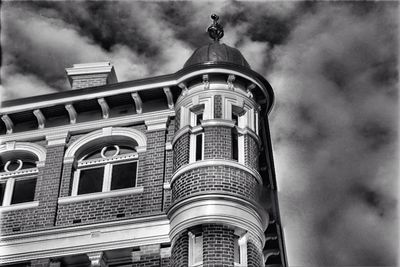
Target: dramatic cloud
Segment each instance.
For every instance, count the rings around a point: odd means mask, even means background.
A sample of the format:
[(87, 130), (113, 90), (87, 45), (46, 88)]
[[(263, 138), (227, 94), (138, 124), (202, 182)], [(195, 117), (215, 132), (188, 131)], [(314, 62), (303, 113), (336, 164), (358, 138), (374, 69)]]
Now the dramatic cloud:
[(115, 65), (118, 79), (122, 81), (175, 72), (181, 68), (194, 49), (208, 42), (206, 29), (210, 23), (209, 14), (218, 13), (225, 28), (224, 42), (241, 50), (253, 69), (265, 76), (273, 86), (276, 96), (276, 103), (270, 117), (281, 213), (290, 266), (395, 266), (398, 247), (398, 216), (397, 212), (398, 174), (398, 2), (311, 2), (275, 1), (267, 2), (205, 1), (171, 2), (86, 1), (10, 2), (2, 3), (1, 23), (2, 67), (2, 99), (10, 99), (70, 89), (63, 69), (75, 63), (109, 61)]

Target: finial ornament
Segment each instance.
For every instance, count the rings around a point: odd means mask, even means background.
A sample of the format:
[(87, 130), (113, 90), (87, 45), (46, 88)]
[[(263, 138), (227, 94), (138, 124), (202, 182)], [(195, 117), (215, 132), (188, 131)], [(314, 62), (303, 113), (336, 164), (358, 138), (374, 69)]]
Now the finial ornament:
[(216, 42), (218, 42), (224, 35), (224, 31), (222, 25), (218, 23), (219, 17), (219, 16), (215, 14), (213, 14), (212, 13), (211, 18), (213, 21), (212, 25), (208, 27), (208, 32), (210, 37)]

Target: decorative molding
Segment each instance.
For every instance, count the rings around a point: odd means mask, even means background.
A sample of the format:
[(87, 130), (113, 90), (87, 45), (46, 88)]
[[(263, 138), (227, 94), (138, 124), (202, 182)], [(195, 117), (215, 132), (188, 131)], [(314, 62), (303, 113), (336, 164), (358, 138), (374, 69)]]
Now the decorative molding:
[(70, 121), (71, 124), (75, 124), (77, 120), (77, 113), (73, 105), (71, 104), (65, 104), (65, 108), (67, 111), (69, 115)]
[(81, 75), (94, 74), (107, 73), (111, 72), (113, 67), (110, 63), (111, 62), (97, 62), (93, 63), (89, 63), (73, 64), (73, 68), (67, 68), (65, 69), (67, 73), (68, 76), (75, 75)]
[(210, 88), (209, 75), (207, 74), (203, 74), (202, 77), (203, 85), (205, 90), (209, 89)]
[(134, 101), (137, 114), (141, 114), (143, 110), (142, 109), (143, 102), (142, 101), (140, 96), (138, 92), (135, 92), (131, 93), (131, 96)]
[(164, 130), (167, 128), (167, 124), (169, 119), (168, 117), (163, 117), (161, 118), (145, 120), (145, 123), (147, 127), (147, 131), (151, 131)]
[(38, 124), (38, 129), (43, 129), (45, 126), (45, 121), (46, 121), (44, 116), (40, 109), (35, 109), (34, 111), (33, 109), (33, 114), (34, 114), (37, 120)]
[(7, 142), (6, 144), (0, 145), (0, 154), (9, 151), (21, 150), (22, 151), (28, 151), (36, 155), (37, 156), (39, 161), (45, 161), (46, 157), (46, 149), (43, 147), (39, 145), (33, 143), (23, 142)]
[(91, 266), (96, 267), (107, 267), (106, 262), (104, 258), (105, 256), (105, 255), (102, 251), (100, 252), (94, 252), (86, 253), (91, 263)]
[(110, 110), (110, 109), (105, 99), (104, 98), (101, 98), (97, 99), (97, 101), (98, 102), (100, 106), (102, 111), (102, 115), (103, 119), (105, 119), (109, 118)]
[(236, 197), (214, 194), (212, 195), (200, 196), (192, 197), (173, 205), (168, 211), (168, 216), (170, 219), (170, 237), (173, 243), (180, 232), (193, 226), (201, 224), (213, 222), (241, 228), (251, 233), (258, 238), (261, 243), (265, 244), (264, 230), (268, 224), (269, 218), (266, 212), (259, 213), (259, 209), (251, 203), (242, 199)]
[(5, 172), (0, 173), (0, 179), (5, 179), (11, 177), (16, 178), (21, 176), (34, 175), (38, 173), (38, 168), (30, 168), (28, 169), (22, 169), (17, 171)]
[(135, 129), (129, 128), (115, 127), (111, 127), (109, 131), (102, 129), (97, 130), (81, 137), (69, 146), (65, 153), (65, 158), (75, 157), (74, 156), (79, 149), (90, 142), (102, 137), (111, 136), (122, 136), (133, 139), (137, 142), (139, 147), (145, 147), (146, 145), (147, 139), (145, 134)]
[(72, 134), (76, 134), (83, 133), (105, 127), (113, 127), (117, 126), (120, 127), (140, 123), (144, 121), (155, 117), (174, 116), (176, 111), (168, 109), (160, 111), (144, 113), (113, 118), (84, 122), (49, 128), (40, 129), (18, 133), (9, 134), (1, 137), (0, 142), (17, 141), (22, 141), (37, 140), (44, 139), (46, 135), (55, 134), (59, 134), (64, 132), (68, 132)]
[(140, 186), (142, 187), (137, 187), (122, 189), (109, 191), (105, 192), (101, 192), (86, 194), (73, 196), (63, 197), (58, 198), (58, 203), (61, 204), (66, 204), (80, 202), (90, 200), (108, 198), (127, 195), (135, 194), (139, 194), (144, 192), (144, 187)]
[(6, 126), (6, 134), (10, 134), (13, 133), (13, 129), (14, 125), (10, 117), (6, 114), (1, 117), (1, 118), (5, 124)]
[(229, 76), (228, 74), (227, 82), (229, 91), (230, 90), (234, 90), (234, 83), (233, 83), (235, 80), (235, 75), (231, 74)]
[(174, 105), (172, 92), (171, 91), (169, 87), (164, 87), (163, 90), (167, 98), (168, 106), (170, 109), (174, 109)]
[(32, 201), (34, 202), (29, 202), (17, 204), (12, 204), (8, 206), (1, 206), (0, 209), (0, 213), (11, 211), (19, 210), (30, 209), (35, 208), (39, 206), (39, 201)]
[(47, 144), (47, 146), (64, 145), (65, 145), (69, 137), (69, 133), (67, 132), (63, 132), (65, 133), (50, 135), (46, 136)]
[(227, 166), (236, 168), (245, 171), (253, 176), (261, 186), (263, 184), (262, 179), (260, 175), (257, 171), (250, 168), (244, 165), (239, 163), (236, 161), (224, 159), (209, 159), (207, 160), (202, 160), (193, 162), (183, 166), (178, 169), (172, 176), (170, 182), (172, 185), (174, 181), (184, 173), (197, 168), (202, 168), (212, 166)]
[(182, 96), (186, 96), (188, 92), (188, 89), (185, 83), (179, 83), (178, 86), (179, 87), (181, 88), (182, 92), (181, 91)]
[[(148, 245), (156, 243), (166, 243), (170, 242), (169, 235), (169, 222), (165, 215), (154, 216), (102, 223), (78, 226), (66, 227), (55, 229), (49, 229), (29, 233), (15, 234), (1, 237), (0, 264), (23, 261), (40, 258), (54, 258), (69, 255), (111, 250), (116, 249), (129, 248), (135, 246), (139, 246)], [(95, 231), (101, 233), (95, 238), (91, 235)]]
[(172, 143), (170, 142), (166, 142), (165, 147), (166, 150), (168, 151), (172, 150)]
[(236, 125), (235, 124), (232, 120), (220, 119), (216, 118), (216, 119), (209, 120), (205, 120), (201, 121), (201, 126), (204, 127), (216, 127), (214, 126), (228, 127), (232, 128)]

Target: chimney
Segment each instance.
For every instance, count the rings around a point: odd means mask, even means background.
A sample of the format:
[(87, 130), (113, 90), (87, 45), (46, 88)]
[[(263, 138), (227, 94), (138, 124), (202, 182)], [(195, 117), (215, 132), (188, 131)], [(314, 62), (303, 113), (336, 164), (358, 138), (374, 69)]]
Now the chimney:
[(114, 68), (109, 62), (97, 62), (95, 63), (73, 64), (72, 68), (66, 68), (68, 79), (71, 85), (72, 89), (77, 89), (89, 87), (99, 86), (107, 84), (116, 83), (117, 79)]

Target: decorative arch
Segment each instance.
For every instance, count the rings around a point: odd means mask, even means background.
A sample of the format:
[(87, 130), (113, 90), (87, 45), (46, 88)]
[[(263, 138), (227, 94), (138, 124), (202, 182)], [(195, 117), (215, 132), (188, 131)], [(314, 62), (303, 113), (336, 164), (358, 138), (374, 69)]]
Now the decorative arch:
[(76, 154), (89, 143), (96, 140), (96, 139), (108, 137), (123, 137), (134, 140), (138, 144), (135, 148), (137, 152), (142, 152), (146, 150), (147, 139), (144, 133), (134, 129), (129, 128), (117, 127), (109, 127), (101, 129), (92, 132), (87, 134), (81, 137), (72, 144), (66, 151), (65, 155), (65, 159), (69, 159), (75, 157)]
[(6, 144), (0, 145), (0, 154), (7, 152), (14, 151), (26, 151), (30, 152), (34, 154), (38, 157), (38, 161), (40, 162), (44, 162), (46, 158), (46, 149), (43, 147), (37, 144), (25, 142), (7, 142)]

